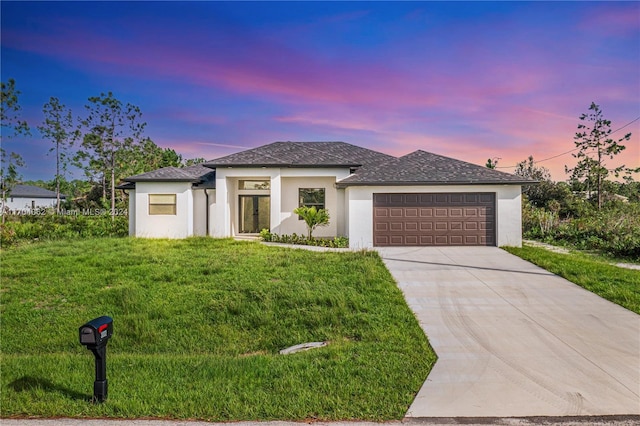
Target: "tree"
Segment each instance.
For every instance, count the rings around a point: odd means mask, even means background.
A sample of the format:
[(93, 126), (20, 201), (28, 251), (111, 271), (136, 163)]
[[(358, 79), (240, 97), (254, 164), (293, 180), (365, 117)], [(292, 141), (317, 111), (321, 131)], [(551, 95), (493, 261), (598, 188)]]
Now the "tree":
[[(20, 135), (26, 136), (30, 136), (30, 129), (27, 122), (20, 119), (19, 113), (21, 109), (18, 98), (21, 92), (15, 89), (15, 79), (9, 79), (7, 83), (1, 81), (0, 108), (0, 122), (1, 126), (0, 139), (3, 147), (8, 140)], [(2, 212), (4, 212), (7, 198), (13, 187), (19, 180), (21, 176), (18, 171), (18, 167), (24, 167), (25, 164), (23, 158), (18, 154), (12, 151), (8, 152), (2, 147), (0, 150), (0, 186), (2, 190)], [(2, 224), (5, 220), (5, 215), (2, 213)]]
[[(611, 121), (605, 119), (599, 105), (592, 102), (589, 108), (589, 112), (580, 116), (581, 122), (574, 137), (574, 142), (579, 151), (572, 155), (579, 160), (572, 170), (565, 166), (566, 173), (570, 172), (572, 181), (586, 178), (588, 183), (594, 181), (597, 191), (597, 205), (599, 210), (602, 206), (602, 186), (609, 173), (605, 163), (605, 157), (612, 159), (626, 148), (620, 142), (627, 141), (631, 138), (631, 132), (617, 140), (612, 139)], [(624, 165), (611, 169), (616, 176), (625, 169)]]
[(493, 159), (491, 158), (488, 159), (486, 164), (485, 166), (490, 169), (495, 169), (497, 166), (499, 158), (494, 157)]
[(81, 123), (86, 130), (77, 159), (82, 163), (86, 163), (85, 170), (89, 176), (99, 176), (102, 182), (103, 196), (106, 200), (106, 187), (108, 181), (110, 186), (111, 214), (115, 215), (116, 181), (122, 178), (124, 167), (128, 159), (128, 152), (138, 146), (146, 123), (140, 122), (142, 114), (139, 108), (129, 103), (125, 105), (110, 93), (89, 98), (89, 103), (86, 107), (88, 115)]
[(61, 181), (66, 173), (68, 165), (70, 159), (68, 150), (79, 136), (79, 130), (74, 127), (72, 112), (55, 97), (51, 97), (48, 103), (43, 106), (43, 111), (45, 118), (43, 124), (37, 128), (44, 138), (48, 139), (54, 143), (54, 147), (49, 150), (50, 153), (55, 151), (56, 161), (55, 189), (56, 193), (56, 211), (59, 212), (61, 203), (60, 198), (60, 189)]
[(311, 240), (313, 239), (312, 234), (315, 229), (319, 226), (328, 226), (330, 218), (328, 211), (325, 209), (318, 209), (314, 206), (310, 207), (302, 206), (294, 209), (294, 213), (300, 216), (305, 222), (307, 226), (308, 232), (308, 239)]
[(534, 159), (531, 154), (527, 159), (520, 162), (516, 165), (515, 175), (523, 177), (529, 179), (537, 181), (550, 181), (551, 177), (550, 173), (548, 169), (544, 167), (536, 167)]
[(203, 158), (201, 157), (197, 157), (192, 159), (187, 159), (183, 161), (183, 166), (186, 167), (187, 167), (199, 164), (206, 162), (207, 161)]

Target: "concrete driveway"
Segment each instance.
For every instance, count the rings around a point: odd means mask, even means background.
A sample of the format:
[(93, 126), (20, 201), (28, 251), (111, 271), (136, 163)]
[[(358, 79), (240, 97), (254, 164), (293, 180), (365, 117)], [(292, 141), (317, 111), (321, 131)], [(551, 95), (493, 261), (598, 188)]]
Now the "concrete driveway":
[(640, 316), (601, 298), (559, 277), (495, 247), (477, 247), (411, 248), (378, 248), (385, 263), (398, 283), (439, 358), (408, 412), (407, 417), (487, 417), (640, 415)]

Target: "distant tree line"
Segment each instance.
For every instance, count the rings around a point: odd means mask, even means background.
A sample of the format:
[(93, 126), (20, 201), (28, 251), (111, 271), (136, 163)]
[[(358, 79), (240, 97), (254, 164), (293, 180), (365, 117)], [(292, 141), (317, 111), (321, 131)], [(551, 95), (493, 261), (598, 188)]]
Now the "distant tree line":
[[(26, 182), (55, 191), (57, 195), (56, 210), (60, 211), (62, 204), (60, 193), (68, 196), (66, 203), (77, 206), (110, 208), (112, 213), (125, 201), (126, 195), (115, 189), (123, 178), (164, 167), (184, 167), (204, 162), (203, 158), (185, 159), (172, 148), (160, 148), (148, 137), (143, 134), (147, 124), (143, 121), (140, 108), (129, 103), (124, 103), (109, 92), (88, 98), (83, 115), (75, 116), (70, 109), (54, 96), (43, 107), (43, 121), (36, 126), (42, 138), (50, 141), (52, 146), (48, 151), (56, 157), (56, 172), (51, 181)], [(13, 78), (1, 86), (1, 113), (2, 135), (0, 182), (2, 189), (2, 210), (13, 186), (21, 180), (20, 168), (27, 166), (23, 158), (16, 152), (5, 149), (7, 142), (19, 136), (32, 136), (29, 124), (20, 117), (19, 91)], [(71, 165), (84, 171), (86, 180), (66, 180)]]

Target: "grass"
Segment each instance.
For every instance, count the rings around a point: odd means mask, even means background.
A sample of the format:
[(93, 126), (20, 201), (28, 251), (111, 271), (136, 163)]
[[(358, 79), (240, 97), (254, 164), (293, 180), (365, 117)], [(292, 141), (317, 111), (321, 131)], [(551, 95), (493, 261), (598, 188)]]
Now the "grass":
[[(358, 419), (381, 420), (402, 418), (436, 359), (416, 320), (376, 252), (321, 253), (272, 247), (256, 243), (198, 238), (174, 241), (123, 238), (44, 242), (2, 251), (0, 416), (4, 417), (37, 416), (200, 419), (214, 421), (251, 420)], [(78, 343), (78, 326), (100, 314), (114, 317), (114, 334), (108, 346), (109, 399), (103, 404), (92, 404), (93, 355)], [(311, 341), (330, 341), (327, 347), (285, 356), (277, 354), (284, 347)]]
[(527, 246), (521, 248), (503, 247), (509, 252), (535, 264), (568, 280), (608, 300), (634, 312), (640, 314), (640, 271), (622, 268), (611, 264), (606, 258), (578, 252), (571, 252), (567, 254), (555, 253), (543, 248)]

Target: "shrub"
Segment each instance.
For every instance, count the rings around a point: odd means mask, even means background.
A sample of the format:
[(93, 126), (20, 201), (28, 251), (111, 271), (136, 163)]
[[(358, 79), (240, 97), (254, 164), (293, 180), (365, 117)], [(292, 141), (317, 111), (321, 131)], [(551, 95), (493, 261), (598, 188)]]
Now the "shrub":
[(73, 239), (95, 237), (123, 237), (128, 235), (128, 216), (116, 216), (112, 218), (110, 214), (99, 211), (87, 212), (83, 214), (59, 215), (52, 211), (42, 210), (35, 210), (34, 214), (20, 215), (7, 215), (1, 230), (1, 243), (4, 248), (22, 241), (46, 240)]
[(325, 209), (319, 209), (319, 210), (314, 207), (300, 206), (302, 207), (295, 208), (293, 212), (301, 217), (305, 222), (307, 226), (308, 230), (308, 239), (311, 240), (313, 239), (312, 232), (319, 226), (328, 226), (330, 218), (328, 211)]
[(274, 242), (287, 244), (302, 245), (317, 246), (333, 248), (349, 248), (349, 241), (347, 237), (335, 237), (331, 239), (325, 238), (310, 238), (294, 233), (290, 235), (285, 234), (281, 235), (272, 233), (267, 229), (263, 229), (260, 233), (262, 240), (266, 242)]
[(600, 210), (591, 210), (579, 217), (566, 219), (554, 222), (552, 226), (548, 226), (550, 222), (549, 212), (526, 205), (523, 206), (523, 233), (526, 238), (541, 239), (553, 243), (573, 246), (579, 249), (598, 250), (616, 256), (636, 259), (640, 259), (640, 204), (634, 203), (612, 203)]

